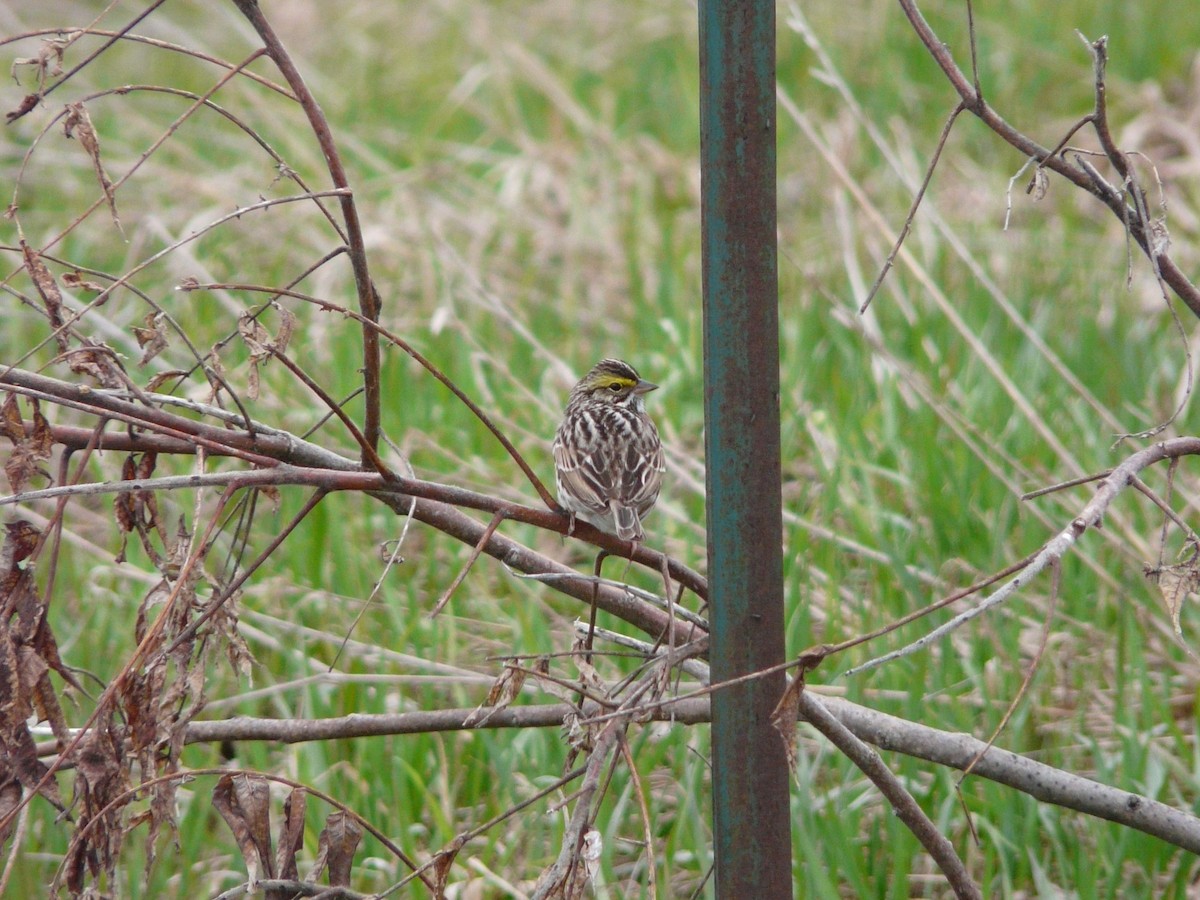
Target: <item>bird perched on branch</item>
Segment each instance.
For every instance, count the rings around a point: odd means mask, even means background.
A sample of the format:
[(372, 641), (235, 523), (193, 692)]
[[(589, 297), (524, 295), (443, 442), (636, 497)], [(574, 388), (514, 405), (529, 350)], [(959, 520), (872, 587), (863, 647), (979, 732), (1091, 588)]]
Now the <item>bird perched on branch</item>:
[(644, 540), (642, 521), (654, 505), (659, 494), (665, 465), (661, 443), (656, 427), (644, 408), (644, 396), (658, 386), (642, 379), (632, 365), (616, 359), (602, 359), (573, 388), (553, 445), (558, 501), (574, 520), (580, 519), (627, 542)]

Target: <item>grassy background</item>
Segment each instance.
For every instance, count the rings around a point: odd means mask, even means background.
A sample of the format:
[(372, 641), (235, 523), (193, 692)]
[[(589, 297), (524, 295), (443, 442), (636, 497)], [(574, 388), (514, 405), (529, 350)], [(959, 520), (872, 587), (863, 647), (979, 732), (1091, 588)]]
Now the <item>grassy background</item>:
[[(954, 98), (892, 2), (779, 5), (779, 134), (783, 415), (789, 651), (871, 629), (1033, 551), (1087, 500), (1086, 487), (1021, 503), (1021, 492), (1111, 466), (1132, 448), (1113, 439), (1167, 419), (1187, 384), (1183, 342), (1140, 259), (1126, 286), (1126, 248), (1118, 222), (1056, 181), (1040, 203), (1014, 188), (1010, 228), (1003, 230), (1008, 182), (1024, 162), (972, 120), (959, 122), (902, 260), (866, 317), (854, 312), (885, 256)], [(695, 11), (691, 4), (524, 2), (319, 3), (264, 2), (332, 122), (358, 196), (385, 319), (491, 410), (547, 479), (550, 437), (572, 378), (602, 355), (622, 355), (664, 388), (650, 399), (668, 446), (669, 481), (652, 524), (653, 541), (703, 569), (702, 419)], [(1056, 606), (1046, 579), (934, 649), (846, 683), (835, 671), (918, 636), (930, 623), (911, 626), (818, 673), (839, 694), (941, 728), (987, 737), (1016, 693), (1049, 623), (1048, 650), (1000, 745), (1190, 810), (1197, 806), (1196, 665), (1174, 641), (1165, 610), (1141, 568), (1160, 559), (1159, 516), (1130, 495), (1066, 563)], [(364, 497), (332, 496), (285, 545), (243, 597), (242, 628), (256, 659), (252, 681), (214, 667), (209, 688), (213, 715), (319, 716), (478, 704), (502, 654), (562, 651), (580, 607), (485, 562), (477, 566), (440, 619), (425, 616), (467, 556), (465, 547), (417, 526), (403, 538), (404, 562), (382, 582), (378, 543), (400, 535), (401, 523)], [(1047, 145), (1092, 107), (1090, 59), (1073, 31), (1111, 35), (1110, 102), (1123, 146), (1147, 153), (1166, 181), (1174, 254), (1186, 270), (1196, 270), (1200, 23), (1190, 1), (1022, 3), (976, 8), (982, 83), (992, 105)], [(566, 758), (559, 734), (483, 732), (290, 746), (238, 745), (237, 763), (308, 782), (349, 803), (418, 858), (552, 781)], [(960, 850), (988, 896), (1181, 896), (1198, 871), (1193, 857), (1159, 842), (972, 778), (962, 787), (976, 843), (954, 789), (956, 775), (894, 756), (889, 761)], [(119, 194), (124, 238), (99, 210), (57, 246), (74, 263), (118, 273), (237, 206), (293, 192), (243, 132), (207, 112), (190, 119)], [(863, 777), (804, 728), (793, 802), (798, 897), (942, 896), (929, 861)], [(616, 897), (647, 895), (635, 792), (645, 792), (655, 826), (658, 896), (688, 897), (709, 867), (707, 732), (634, 732), (641, 785), (618, 771), (597, 825), (605, 836), (604, 877)], [(229, 333), (252, 295), (173, 293), (182, 277), (282, 284), (336, 244), (312, 207), (291, 204), (241, 218), (151, 265), (135, 280), (205, 348)], [(67, 98), (126, 83), (209, 89), (214, 67), (160, 49), (121, 44), (0, 137), (4, 184), (15, 185), (24, 153), (35, 147), (16, 196), (26, 239), (42, 247), (96, 196), (90, 165), (77, 145), (42, 129)], [(106, 684), (130, 653), (134, 612), (151, 579), (136, 550), (119, 566), (108, 504), (75, 504), (52, 613), (64, 657)], [(401, 353), (388, 353), (386, 430), (420, 476), (530, 499), (532, 492), (483, 427)], [(127, 846), (121, 896), (172, 897), (217, 893), (246, 877), (203, 778), (181, 792), (180, 841), (144, 880), (137, 832)], [(452, 877), (459, 897), (510, 897), (502, 879), (526, 888), (557, 851), (563, 818), (540, 807), (466, 846)], [(90, 102), (110, 174), (121, 175), (185, 107), (179, 97), (137, 92)], [(313, 185), (323, 187), (322, 161), (298, 111), (262, 88), (239, 82), (217, 96)], [(255, 44), (229, 4), (169, 4), (136, 31), (237, 60)], [(354, 324), (299, 307), (298, 355), (336, 397), (355, 389), (359, 332)], [(9, 887), (14, 896), (40, 896), (66, 844), (52, 816), (36, 806)], [(268, 368), (255, 416), (302, 434), (324, 411), (278, 367)], [(3, 33), (89, 22), (93, 4), (51, 2), (0, 11)], [(98, 336), (138, 359), (128, 331), (148, 309), (126, 292), (89, 319)], [(0, 361), (12, 362), (45, 337), (43, 323), (10, 296)], [(358, 855), (356, 889), (378, 891), (404, 874), (370, 838)], [(959, 3), (930, 3), (925, 14), (965, 66), (965, 11)], [(579, 567), (590, 563), (586, 550), (516, 525), (505, 531)], [(301, 287), (351, 304), (348, 267), (335, 262)], [(260, 547), (304, 502), (293, 492), (255, 522)], [(221, 358), (234, 383), (246, 383), (246, 353), (234, 342)], [(184, 760), (197, 768), (221, 763), (217, 748), (189, 747)], [(315, 439), (353, 453), (348, 437), (327, 424)], [(29, 41), (5, 46), (5, 62), (37, 51)], [(151, 369), (187, 363), (177, 343)], [(1178, 507), (1189, 513), (1196, 493), (1184, 477)], [(138, 6), (126, 3), (101, 25), (112, 29)], [(119, 460), (97, 461), (93, 477), (112, 477)], [(12, 109), (26, 90), (9, 84), (3, 104)], [(320, 819), (312, 814), (306, 848), (313, 853)], [(1192, 431), (1186, 410), (1172, 432)]]

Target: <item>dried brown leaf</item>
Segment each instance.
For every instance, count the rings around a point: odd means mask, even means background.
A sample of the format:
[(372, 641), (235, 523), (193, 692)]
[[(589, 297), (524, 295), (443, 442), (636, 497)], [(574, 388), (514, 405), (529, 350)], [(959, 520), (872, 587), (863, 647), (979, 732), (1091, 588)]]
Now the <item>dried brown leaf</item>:
[[(11, 768), (7, 765), (1, 765), (0, 770), (0, 822), (7, 822), (6, 826), (0, 827), (0, 845), (4, 847), (16, 826), (17, 820), (14, 814), (22, 799), (23, 793), (20, 783)], [(1, 754), (0, 763), (7, 763)]]
[(239, 334), (250, 352), (250, 358), (252, 362), (263, 362), (271, 357), (274, 344), (269, 333), (257, 318), (246, 312), (239, 317), (237, 326)]
[(0, 552), (0, 607), (3, 611), (3, 619), (7, 624), (15, 615), (20, 631), (20, 639), (26, 641), (31, 639), (36, 629), (36, 618), (33, 610), (37, 605), (36, 594), (31, 569), (21, 564), (35, 552), (41, 538), (41, 532), (27, 520), (18, 519), (4, 524), (5, 540)]
[(455, 861), (466, 841), (465, 835), (458, 835), (446, 846), (439, 851), (432, 865), (432, 871), (434, 879), (434, 897), (443, 897), (450, 873)]
[(103, 387), (111, 389), (120, 389), (125, 387), (127, 383), (123, 368), (115, 352), (104, 344), (91, 343), (83, 347), (63, 354), (72, 372), (92, 377)]
[(485, 699), (464, 721), (464, 727), (473, 727), (483, 725), (496, 713), (506, 708), (515, 700), (524, 684), (526, 673), (515, 660), (508, 660), (499, 676), (494, 680)]
[(22, 239), (20, 243), (25, 266), (44, 305), (51, 326), (55, 333), (55, 340), (61, 352), (68, 350), (68, 340), (63, 328), (64, 322), (62, 314), (62, 297), (61, 292), (52, 274), (42, 261), (40, 254), (31, 247)]
[(50, 458), (53, 445), (53, 438), (49, 423), (41, 413), (37, 400), (30, 400), (32, 419), (30, 427), (26, 429), (15, 396), (10, 394), (0, 410), (0, 433), (9, 438), (15, 445), (5, 464), (5, 471), (14, 493), (19, 493), (32, 477), (40, 473), (40, 464)]
[(16, 109), (12, 110), (6, 114), (6, 122), (10, 124), (16, 121), (35, 108), (40, 100), (40, 94), (36, 93), (26, 95)]
[(24, 444), (14, 448), (5, 462), (5, 473), (14, 494), (19, 494), (33, 477), (38, 473), (37, 460), (29, 454)]
[(139, 367), (144, 366), (169, 346), (165, 324), (165, 314), (152, 311), (146, 315), (144, 321), (146, 327), (133, 327), (133, 333), (139, 345), (143, 350), (143, 355), (139, 361)]
[(1039, 165), (1034, 168), (1028, 185), (1026, 189), (1026, 193), (1032, 196), (1036, 202), (1044, 199), (1049, 189), (1049, 178), (1043, 166)]
[(82, 273), (77, 270), (76, 271), (64, 273), (61, 278), (62, 282), (73, 289), (99, 293), (105, 289), (102, 284), (86, 279)]
[(24, 421), (19, 406), (16, 394), (6, 394), (4, 402), (0, 406), (0, 434), (6, 437), (14, 444), (18, 444), (25, 439)]
[(295, 330), (297, 319), (296, 315), (288, 308), (278, 303), (273, 304), (279, 315), (280, 321), (278, 333), (275, 341), (275, 345), (279, 353), (285, 353)]
[[(134, 499), (133, 492), (122, 492), (117, 494), (114, 500), (114, 509), (118, 526), (122, 533), (132, 532), (136, 526)], [(136, 462), (133, 455), (126, 457), (122, 464), (122, 481), (130, 481), (136, 479)]]
[[(319, 838), (318, 847), (318, 857), (328, 869), (328, 883), (332, 886), (349, 886), (351, 875), (354, 855), (363, 835), (363, 828), (353, 817), (339, 810), (329, 816)], [(319, 873), (319, 869), (314, 872), (313, 879)]]
[(251, 400), (257, 400), (260, 394), (260, 367), (270, 359), (274, 351), (275, 343), (265, 328), (256, 317), (247, 313), (238, 318), (238, 331), (249, 351), (250, 370), (248, 376), (247, 396)]
[(292, 880), (298, 879), (297, 856), (303, 845), (307, 793), (303, 788), (294, 788), (284, 802), (284, 820), (280, 826), (276, 853), (275, 868), (278, 878)]
[(64, 134), (69, 139), (76, 137), (91, 159), (96, 176), (107, 201), (114, 224), (121, 230), (121, 225), (116, 205), (115, 189), (104, 168), (101, 157), (100, 142), (86, 107), (81, 101), (67, 104), (67, 114), (64, 124)]
[(39, 402), (35, 399), (30, 401), (31, 409), (32, 428), (28, 434), (32, 452), (41, 460), (49, 459), (53, 448), (54, 440), (52, 431), (48, 421), (41, 412)]
[(270, 847), (269, 822), (269, 787), (266, 779), (260, 776), (238, 774), (226, 775), (219, 779), (213, 791), (213, 804), (232, 831), (247, 868), (249, 881), (253, 884), (262, 878), (271, 878), (273, 869)]
[(1192, 649), (1183, 636), (1181, 625), (1181, 613), (1183, 605), (1189, 595), (1194, 594), (1200, 587), (1200, 570), (1196, 559), (1180, 565), (1164, 567), (1151, 574), (1155, 577), (1171, 620), (1174, 632), (1181, 645), (1193, 658), (1200, 659), (1199, 655)]
[(96, 722), (80, 742), (73, 755), (76, 771), (75, 784), (77, 827), (67, 852), (67, 859), (64, 865), (69, 890), (77, 894), (82, 892), (87, 873), (96, 879), (104, 879), (111, 883), (116, 876), (116, 863), (125, 833), (121, 819), (124, 809), (132, 799), (125, 767), (122, 735), (105, 722)]
[(238, 627), (238, 608), (241, 596), (241, 592), (236, 592), (224, 601), (211, 616), (209, 622), (214, 634), (219, 635), (227, 657), (234, 671), (241, 677), (249, 678), (252, 672), (255, 660), (247, 644)]
[(18, 68), (25, 66), (35, 69), (39, 93), (43, 90), (48, 77), (62, 75), (63, 71), (64, 52), (78, 32), (72, 32), (70, 37), (65, 35), (44, 39), (35, 57), (19, 57), (14, 60), (10, 68), (10, 75), (19, 85)]
[(800, 699), (806, 683), (802, 676), (792, 678), (771, 716), (771, 723), (783, 740), (790, 771), (795, 777), (798, 773), (798, 732), (797, 725), (800, 715)]
[(174, 379), (181, 379), (185, 378), (190, 374), (185, 370), (170, 370), (156, 374), (153, 376), (146, 386), (148, 392), (158, 392), (164, 383)]

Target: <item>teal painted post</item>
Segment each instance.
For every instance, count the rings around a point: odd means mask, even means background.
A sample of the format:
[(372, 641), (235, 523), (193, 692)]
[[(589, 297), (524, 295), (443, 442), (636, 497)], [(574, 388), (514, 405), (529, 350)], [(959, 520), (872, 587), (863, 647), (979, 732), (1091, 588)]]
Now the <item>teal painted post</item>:
[[(707, 517), (712, 679), (716, 683), (770, 667), (784, 660), (780, 459), (778, 298), (776, 228), (775, 3), (771, 0), (700, 0), (700, 81)], [(712, 702), (713, 788), (716, 896), (721, 900), (792, 898), (789, 776), (783, 742), (770, 723), (770, 715), (784, 690), (784, 675), (779, 674), (715, 692)]]

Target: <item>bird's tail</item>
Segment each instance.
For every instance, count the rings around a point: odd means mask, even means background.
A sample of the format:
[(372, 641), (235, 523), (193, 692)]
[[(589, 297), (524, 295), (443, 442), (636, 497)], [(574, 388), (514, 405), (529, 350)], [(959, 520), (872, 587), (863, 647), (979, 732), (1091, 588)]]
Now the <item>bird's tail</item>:
[(611, 507), (618, 537), (623, 540), (630, 541), (641, 541), (645, 537), (636, 508), (629, 506), (613, 503)]

